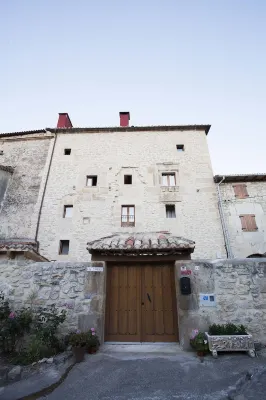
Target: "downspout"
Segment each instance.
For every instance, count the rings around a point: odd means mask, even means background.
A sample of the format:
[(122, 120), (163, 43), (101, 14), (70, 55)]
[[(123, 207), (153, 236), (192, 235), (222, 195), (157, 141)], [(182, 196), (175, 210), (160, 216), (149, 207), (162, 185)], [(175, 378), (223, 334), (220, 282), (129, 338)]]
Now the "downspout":
[(37, 239), (38, 237), (40, 221), (43, 204), (46, 190), (49, 177), (50, 173), (51, 166), (55, 148), (55, 146), (57, 139), (57, 133), (55, 133), (55, 137), (52, 150), (50, 159), (48, 169), (46, 176), (45, 185), (44, 183), (44, 188), (41, 201), (40, 207), (38, 215), (37, 224), (36, 228), (35, 241), (37, 244), (37, 251), (39, 251), (39, 243)]
[(225, 180), (225, 177), (223, 177), (221, 181), (217, 184), (218, 202), (218, 206), (220, 214), (223, 232), (225, 243), (226, 250), (227, 254), (227, 258), (234, 258), (231, 247), (230, 242), (230, 238), (225, 218), (222, 202), (222, 198), (220, 188), (221, 183)]

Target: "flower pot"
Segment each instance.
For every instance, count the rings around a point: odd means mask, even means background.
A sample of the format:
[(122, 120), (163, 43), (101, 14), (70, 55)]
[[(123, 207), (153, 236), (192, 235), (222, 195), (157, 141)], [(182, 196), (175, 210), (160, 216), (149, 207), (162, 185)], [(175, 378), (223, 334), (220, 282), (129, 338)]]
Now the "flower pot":
[(206, 336), (208, 340), (209, 348), (213, 356), (217, 358), (218, 352), (235, 351), (247, 351), (251, 357), (255, 357), (255, 352), (254, 343), (252, 335), (248, 334), (244, 335), (211, 335), (206, 332)]
[(72, 347), (73, 354), (75, 358), (76, 363), (79, 363), (83, 361), (84, 359), (85, 354), (86, 350), (86, 348), (84, 347)]
[(97, 350), (97, 346), (92, 346), (94, 347), (89, 347), (88, 349), (88, 353), (91, 354), (92, 354), (96, 353), (98, 349)]

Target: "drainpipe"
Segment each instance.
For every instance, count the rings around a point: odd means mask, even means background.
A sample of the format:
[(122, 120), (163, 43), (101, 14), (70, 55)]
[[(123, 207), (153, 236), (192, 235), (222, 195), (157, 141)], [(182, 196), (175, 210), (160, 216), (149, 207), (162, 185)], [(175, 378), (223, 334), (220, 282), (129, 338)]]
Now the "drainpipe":
[(51, 166), (55, 148), (55, 146), (57, 138), (57, 133), (55, 133), (55, 137), (52, 150), (50, 159), (47, 173), (45, 183), (41, 201), (40, 207), (38, 215), (36, 230), (35, 238), (35, 242), (37, 242), (37, 252), (39, 249), (39, 243), (37, 239), (38, 237), (39, 229), (41, 214), (42, 209), (45, 195), (46, 190), (49, 177), (50, 173)]
[(225, 180), (225, 177), (223, 177), (221, 181), (217, 184), (218, 204), (221, 220), (223, 232), (225, 243), (226, 250), (227, 254), (227, 258), (234, 258), (231, 247), (230, 242), (230, 238), (226, 222), (223, 208), (222, 199), (220, 188), (221, 183)]

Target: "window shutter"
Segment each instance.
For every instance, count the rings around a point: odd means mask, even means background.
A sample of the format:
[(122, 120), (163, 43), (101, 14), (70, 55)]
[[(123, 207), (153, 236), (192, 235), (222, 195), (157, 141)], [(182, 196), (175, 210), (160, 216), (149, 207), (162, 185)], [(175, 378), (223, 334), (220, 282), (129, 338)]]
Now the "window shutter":
[(256, 224), (255, 215), (250, 215), (249, 218), (250, 230), (257, 230), (258, 228)]
[(248, 197), (247, 186), (244, 184), (236, 184), (238, 185), (233, 185), (235, 196), (237, 198), (244, 198)]
[(255, 215), (251, 215), (247, 214), (248, 215), (241, 215), (240, 218), (242, 226), (242, 230), (245, 231), (254, 231), (258, 230), (258, 228), (256, 224)]
[(247, 224), (245, 216), (240, 216), (241, 223), (242, 225), (242, 229), (243, 231), (247, 231)]

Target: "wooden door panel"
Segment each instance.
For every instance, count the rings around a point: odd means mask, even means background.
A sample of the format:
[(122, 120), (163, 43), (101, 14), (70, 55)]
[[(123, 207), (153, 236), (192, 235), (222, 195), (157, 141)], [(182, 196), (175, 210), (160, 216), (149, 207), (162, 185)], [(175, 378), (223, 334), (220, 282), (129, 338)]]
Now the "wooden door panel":
[[(160, 266), (155, 264), (154, 265), (144, 266), (142, 268), (142, 328), (141, 335), (142, 341), (151, 342), (168, 342), (177, 341), (177, 326), (176, 303), (174, 272), (174, 267), (171, 265)], [(151, 303), (148, 298), (147, 294), (148, 292), (151, 300)]]
[(155, 264), (145, 265), (141, 264), (139, 265), (108, 265), (107, 270), (106, 306), (105, 341), (146, 342), (168, 342), (177, 341), (177, 324), (176, 301), (174, 274), (174, 269), (173, 265), (161, 265)]
[(107, 266), (107, 279), (106, 302), (105, 336), (105, 341), (113, 341), (140, 342), (140, 309), (141, 305), (140, 282), (140, 270), (138, 267), (120, 266), (112, 266)]

